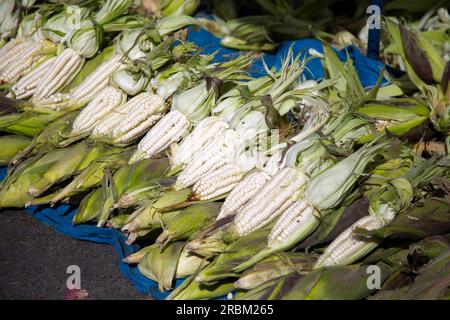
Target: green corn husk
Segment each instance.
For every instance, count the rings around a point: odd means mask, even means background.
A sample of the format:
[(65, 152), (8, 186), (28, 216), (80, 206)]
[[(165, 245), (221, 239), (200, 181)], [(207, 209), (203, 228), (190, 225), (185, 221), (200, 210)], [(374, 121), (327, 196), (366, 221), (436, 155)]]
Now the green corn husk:
[[(238, 300), (254, 299), (277, 300), (353, 300), (366, 298), (376, 289), (369, 289), (367, 284), (368, 278), (371, 274), (367, 270), (368, 266), (351, 265), (353, 266), (339, 266), (312, 272), (304, 276), (296, 274), (291, 274), (267, 283), (245, 293), (236, 295)], [(380, 268), (381, 284), (390, 273), (389, 267), (381, 263), (376, 265)]]
[(85, 156), (88, 151), (88, 145), (85, 143), (80, 143), (66, 149), (64, 154), (54, 165), (44, 172), (40, 180), (30, 186), (28, 193), (35, 197), (39, 196), (50, 188), (54, 184), (63, 180), (74, 173)]
[(149, 201), (149, 203), (144, 205), (133, 213), (129, 218), (121, 230), (124, 232), (129, 233), (128, 242), (131, 243), (139, 236), (143, 236), (156, 228), (161, 228), (161, 220), (175, 215), (179, 212), (176, 209), (178, 205), (186, 202), (189, 197), (191, 191), (188, 189), (186, 190), (165, 192), (160, 198)]
[(104, 156), (117, 153), (122, 151), (121, 149), (100, 145), (89, 145), (87, 142), (84, 141), (62, 149), (66, 152), (57, 163), (56, 163), (43, 174), (41, 180), (33, 184), (29, 188), (28, 193), (34, 196), (38, 196), (45, 192), (54, 185), (71, 177), (79, 173), (85, 169), (94, 161)]
[[(317, 245), (331, 241), (336, 238), (339, 234), (361, 218), (369, 214), (369, 203), (366, 192), (365, 197), (356, 200), (361, 194), (361, 190), (357, 190), (349, 195), (341, 206), (323, 218), (322, 222), (316, 230), (310, 236), (300, 243), (296, 248), (304, 248)], [(413, 163), (411, 158), (405, 155), (405, 157), (388, 160), (378, 165), (370, 172), (371, 176), (364, 182), (369, 190), (383, 185), (388, 180), (397, 178), (403, 176), (411, 167)]]
[[(371, 216), (377, 218), (380, 226), (378, 229), (391, 222), (397, 214), (401, 213), (409, 207), (413, 198), (413, 186), (419, 187), (425, 181), (433, 177), (433, 174), (439, 174), (440, 170), (434, 170), (435, 168), (439, 169), (439, 162), (432, 158), (413, 167), (402, 176), (388, 180), (379, 186), (369, 189), (366, 194), (370, 201), (369, 212)], [(345, 253), (344, 258), (338, 263), (344, 265), (353, 263), (378, 246), (379, 242), (382, 237), (376, 237), (370, 236), (363, 228), (364, 237), (356, 238), (352, 239), (354, 248)], [(329, 255), (334, 254), (327, 249), (319, 259), (315, 268), (325, 265), (329, 265), (329, 262), (324, 263)], [(362, 228), (357, 228), (356, 233), (357, 231)]]
[(113, 209), (113, 205), (117, 200), (117, 193), (111, 171), (107, 168), (104, 172), (102, 186), (103, 197), (104, 199), (103, 207), (100, 214), (97, 219), (97, 227), (102, 227), (107, 221)]
[(387, 28), (394, 43), (397, 51), (404, 63), (408, 76), (411, 81), (421, 92), (426, 99), (431, 110), (430, 119), (436, 129), (445, 133), (449, 131), (450, 117), (449, 107), (450, 99), (447, 85), (448, 81), (449, 68), (441, 54), (434, 45), (420, 34), (409, 30), (401, 24), (397, 24), (389, 19), (386, 19)]
[(165, 300), (204, 300), (217, 298), (225, 296), (232, 292), (234, 289), (234, 285), (233, 281), (228, 280), (219, 282), (215, 284), (211, 285), (206, 285), (195, 281), (195, 274), (188, 278), (169, 295)]
[(229, 225), (234, 219), (234, 214), (227, 217), (219, 220), (207, 227), (196, 236), (195, 239), (189, 241), (186, 246), (186, 249), (194, 253), (206, 258), (210, 258), (219, 254), (225, 251), (228, 246), (227, 242), (225, 240), (227, 233), (226, 229), (227, 229)]
[(19, 135), (5, 135), (0, 137), (0, 165), (3, 166), (8, 165), (13, 158), (21, 151), (27, 147), (31, 142), (31, 138)]
[(206, 284), (213, 284), (220, 280), (228, 278), (238, 278), (240, 273), (233, 270), (238, 266), (257, 254), (266, 247), (266, 241), (268, 234), (268, 229), (253, 232), (246, 236), (240, 238), (233, 242), (209, 265), (198, 274), (195, 279), (197, 281)]
[[(368, 102), (358, 108), (358, 111), (368, 117), (377, 121), (381, 120), (387, 123), (377, 130), (382, 133), (386, 128), (393, 134), (397, 136), (403, 136), (424, 122), (429, 117), (430, 113), (428, 106), (418, 100), (410, 99), (398, 99), (379, 102)], [(370, 134), (359, 137), (358, 142), (363, 143), (367, 142), (373, 139), (375, 135), (373, 134)]]
[(163, 190), (171, 186), (175, 182), (174, 178), (161, 177), (147, 182), (129, 189), (120, 196), (117, 201), (114, 205), (114, 208), (125, 208), (133, 206), (137, 206), (144, 203), (153, 198), (156, 198), (162, 194)]
[(51, 204), (56, 203), (68, 197), (91, 189), (98, 186), (102, 182), (105, 169), (114, 170), (122, 166), (127, 164), (132, 151), (128, 150), (124, 151), (117, 149), (117, 153), (113, 153), (100, 158), (94, 161), (72, 180), (69, 184), (59, 191), (57, 193), (51, 200)]
[(108, 219), (106, 226), (108, 228), (121, 229), (126, 223), (130, 215), (133, 211), (129, 209), (125, 209), (127, 210), (124, 210), (118, 214)]
[(311, 271), (315, 261), (316, 260), (302, 253), (279, 253), (268, 257), (263, 260), (244, 272), (235, 283), (235, 289), (250, 290), (270, 280), (296, 272), (306, 272)]
[(155, 243), (149, 251), (138, 265), (139, 271), (149, 278), (157, 282), (160, 291), (162, 292), (171, 289), (173, 281), (175, 277), (178, 261), (184, 246), (184, 242), (173, 242), (162, 251)]
[(433, 198), (421, 201), (415, 206), (402, 214), (400, 214), (389, 224), (379, 229), (370, 231), (365, 231), (361, 230), (365, 235), (383, 238), (403, 239), (418, 240), (429, 236), (448, 233), (450, 229), (450, 217), (448, 214), (448, 210), (450, 203), (448, 199), (442, 198)]
[(177, 267), (176, 276), (177, 279), (185, 278), (194, 274), (205, 267), (209, 262), (208, 260), (201, 256), (195, 254), (191, 252), (184, 247), (179, 258)]
[(154, 247), (155, 246), (147, 246), (145, 247), (144, 247), (130, 255), (126, 257), (122, 260), (124, 263), (131, 264), (136, 264), (141, 262), (147, 253), (151, 251)]
[(439, 235), (435, 236), (431, 236), (420, 241), (410, 246), (409, 250), (410, 254), (418, 254), (421, 256), (426, 257), (430, 259), (434, 259), (436, 258), (450, 248), (450, 234), (446, 234), (442, 236)]
[[(406, 293), (416, 277), (417, 262), (422, 265), (437, 257), (449, 249), (450, 239), (450, 234), (443, 236), (432, 236), (412, 245), (408, 248), (407, 243), (398, 247), (379, 248), (363, 261), (364, 264), (373, 264), (379, 262), (383, 262), (387, 264), (392, 268), (393, 272), (384, 282), (382, 286), (374, 296), (369, 297), (369, 299), (385, 299), (391, 297), (395, 299), (400, 299)], [(416, 270), (413, 272), (410, 270)]]
[[(164, 172), (169, 168), (169, 162), (167, 158), (158, 158), (156, 159), (146, 159), (136, 163), (124, 166), (118, 170), (110, 180), (108, 185), (104, 185), (105, 190), (110, 196), (107, 197), (105, 203), (102, 213), (98, 221), (98, 226), (103, 226), (106, 222), (110, 214), (114, 210), (114, 206), (120, 197), (124, 195), (129, 190), (133, 190), (133, 188), (139, 188), (148, 182), (160, 177), (164, 175)], [(111, 188), (115, 189), (114, 190), (109, 190)]]
[(80, 224), (95, 219), (100, 213), (103, 206), (104, 196), (101, 188), (96, 188), (83, 198), (77, 211), (72, 221), (73, 224)]
[(132, 261), (138, 261), (138, 267), (139, 271), (149, 278), (159, 283), (159, 288), (161, 292), (172, 288), (172, 284), (175, 279), (184, 278), (193, 274), (206, 265), (209, 262), (203, 258), (190, 253), (184, 250), (184, 242), (173, 242), (166, 248), (162, 250), (155, 244), (145, 248), (130, 256), (127, 262)]
[(183, 14), (188, 15), (193, 15), (193, 14), (197, 9), (201, 1), (197, 0), (178, 0), (164, 1), (165, 0), (161, 1), (161, 10), (163, 15), (166, 16), (176, 13), (177, 11), (181, 11)]
[(402, 25), (394, 23), (390, 19), (386, 19), (388, 30), (396, 46), (398, 52), (403, 58), (407, 72), (413, 82), (419, 89), (425, 85), (435, 82), (440, 82), (444, 69), (444, 61), (437, 51), (433, 48), (429, 42), (422, 37), (419, 33), (415, 33), (409, 30)]
[(155, 242), (162, 248), (163, 248), (170, 242), (187, 239), (193, 236), (202, 229), (214, 221), (217, 216), (220, 209), (220, 203), (210, 202), (211, 203), (194, 204), (184, 209), (178, 214), (166, 222), (163, 226), (164, 230), (158, 237)]
[[(386, 148), (390, 142), (365, 146), (337, 164), (329, 169), (324, 171), (310, 182), (305, 192), (305, 198), (312, 202), (318, 210), (326, 210), (337, 206), (342, 201), (342, 197), (353, 185), (358, 178), (363, 172), (365, 168), (382, 149)], [(334, 184), (330, 185), (327, 182), (331, 176)]]
[(40, 133), (44, 129), (52, 122), (61, 116), (63, 113), (59, 112), (55, 112), (46, 114), (31, 112), (21, 112), (17, 113), (9, 114), (4, 115), (3, 112), (0, 118), (0, 131), (24, 135), (29, 137), (33, 137)]
[(40, 181), (44, 173), (59, 161), (65, 155), (67, 151), (62, 149), (57, 149), (44, 154), (37, 155), (20, 164), (2, 183), (2, 187), (0, 191), (0, 207), (23, 207), (30, 201), (34, 198), (27, 192), (31, 185)]
[(450, 268), (450, 249), (446, 248), (441, 254), (419, 270), (419, 274), (415, 280), (411, 285), (398, 289), (383, 291), (370, 298), (380, 300), (385, 299), (408, 300), (431, 300), (448, 299), (448, 288), (450, 284), (449, 278)]
[(63, 134), (69, 130), (70, 130), (72, 123), (77, 115), (76, 111), (59, 117), (55, 120), (47, 125), (42, 131), (35, 136), (31, 144), (25, 149), (21, 152), (13, 159), (12, 164), (15, 165), (21, 161), (40, 152), (44, 152), (52, 150), (58, 147), (59, 143), (62, 139)]

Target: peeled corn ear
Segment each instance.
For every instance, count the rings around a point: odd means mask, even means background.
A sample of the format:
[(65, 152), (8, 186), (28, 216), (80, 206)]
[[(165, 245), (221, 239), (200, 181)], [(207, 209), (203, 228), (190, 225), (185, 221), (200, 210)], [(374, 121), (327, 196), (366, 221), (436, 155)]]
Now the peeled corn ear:
[(32, 96), (38, 84), (42, 78), (46, 73), (49, 73), (57, 57), (51, 57), (42, 63), (30, 72), (25, 75), (19, 79), (17, 83), (13, 85), (11, 89), (17, 99), (24, 99), (28, 98)]
[(379, 243), (369, 238), (365, 238), (354, 233), (356, 228), (363, 228), (367, 230), (372, 230), (380, 228), (387, 223), (380, 219), (381, 218), (370, 215), (367, 216), (362, 218), (356, 222), (339, 235), (325, 250), (323, 254), (319, 258), (314, 268), (326, 267), (336, 265), (345, 265), (353, 263), (366, 253), (375, 248)]
[(93, 138), (98, 138), (114, 145), (126, 145), (133, 142), (142, 136), (160, 119), (161, 119), (166, 108), (164, 101), (157, 95), (148, 92), (144, 92), (134, 97), (124, 105), (116, 109), (109, 115), (100, 121), (93, 131)]
[(41, 52), (55, 47), (55, 45), (49, 41), (45, 40), (41, 40), (43, 41), (36, 42), (19, 52), (19, 54), (7, 65), (1, 69), (0, 74), (0, 82), (10, 83), (18, 80), (20, 76), (30, 71), (34, 65), (38, 64), (43, 61), (47, 56)]
[(0, 62), (0, 70), (1, 70), (20, 54), (20, 52), (33, 44), (31, 40), (26, 40), (22, 38), (18, 38), (13, 40), (12, 40), (7, 43), (2, 47), (0, 49), (0, 57), (2, 57), (1, 61)]
[(240, 235), (245, 235), (269, 223), (276, 217), (283, 213), (296, 199), (303, 191), (308, 179), (305, 175), (298, 172), (292, 168), (286, 167), (265, 184), (263, 188), (259, 191), (257, 195), (246, 204), (236, 216), (234, 224), (236, 232)]
[(226, 198), (222, 206), (219, 214), (217, 220), (224, 218), (233, 214), (239, 211), (249, 200), (253, 198), (270, 178), (270, 176), (263, 172), (259, 171), (248, 174), (241, 182), (240, 181), (237, 185), (229, 194)]
[(113, 110), (119, 106), (126, 101), (126, 94), (120, 90), (110, 86), (108, 86), (101, 91), (91, 101), (80, 113), (74, 121), (72, 128), (72, 134), (77, 134), (92, 131), (95, 125), (99, 122)]
[(33, 95), (32, 101), (39, 107), (39, 102), (55, 93), (71, 80), (81, 68), (84, 62), (84, 60), (77, 52), (70, 48), (66, 48), (55, 60), (49, 73), (45, 74), (38, 84)]
[(205, 175), (196, 182), (193, 187), (193, 194), (192, 198), (196, 200), (205, 200), (214, 199), (218, 197), (222, 197), (232, 190), (239, 182), (242, 178), (244, 174), (240, 167), (233, 163), (228, 163), (214, 171)]
[(102, 90), (107, 86), (112, 73), (123, 66), (126, 60), (120, 55), (116, 55), (104, 62), (91, 73), (78, 85), (70, 89), (69, 93), (55, 93), (39, 101), (38, 106), (41, 108), (61, 110), (68, 109), (77, 109), (83, 106), (90, 101)]
[(190, 134), (183, 139), (176, 148), (173, 148), (171, 154), (172, 168), (181, 167), (185, 165), (206, 145), (217, 135), (224, 131), (229, 126), (226, 122), (215, 116), (211, 116), (206, 118), (199, 123)]
[(129, 162), (132, 163), (142, 159), (149, 158), (166, 149), (171, 143), (176, 142), (185, 135), (187, 134), (190, 127), (190, 123), (186, 116), (178, 111), (175, 110), (171, 111), (155, 124), (140, 142), (138, 146), (138, 149)]

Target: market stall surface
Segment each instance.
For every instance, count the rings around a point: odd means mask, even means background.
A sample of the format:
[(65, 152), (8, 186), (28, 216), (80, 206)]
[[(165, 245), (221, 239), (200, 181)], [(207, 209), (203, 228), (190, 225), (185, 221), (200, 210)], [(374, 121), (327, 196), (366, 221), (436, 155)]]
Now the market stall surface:
[[(67, 282), (68, 278), (75, 275), (77, 267), (79, 267), (81, 288), (89, 294), (83, 299), (150, 299), (150, 297), (139, 293), (130, 281), (122, 275), (117, 267), (118, 256), (111, 246), (72, 239), (55, 231), (23, 211), (2, 211), (0, 213), (0, 299), (76, 299), (84, 295), (67, 289)], [(68, 283), (75, 283), (74, 278), (70, 278)]]

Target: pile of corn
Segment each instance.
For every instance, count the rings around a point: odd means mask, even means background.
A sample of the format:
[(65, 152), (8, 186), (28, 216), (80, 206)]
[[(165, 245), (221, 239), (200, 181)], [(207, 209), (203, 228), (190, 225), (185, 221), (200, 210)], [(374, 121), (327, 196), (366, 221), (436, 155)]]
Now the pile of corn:
[[(238, 299), (449, 299), (450, 259), (450, 54), (449, 41), (450, 19), (447, 9), (429, 12), (418, 24), (405, 25), (390, 17), (383, 18), (382, 27), (386, 35), (382, 46), (385, 62), (406, 71), (400, 79), (389, 76), (390, 84), (380, 87), (382, 76), (370, 90), (363, 87), (351, 60), (341, 62), (332, 47), (348, 43), (362, 45), (364, 38), (325, 35), (315, 32), (331, 24), (325, 18), (310, 26), (302, 14), (307, 8), (292, 9), (287, 1), (256, 1), (264, 15), (239, 18), (220, 5), (220, 1), (212, 1), (217, 14), (224, 19), (213, 22), (191, 18), (200, 1), (160, 1), (158, 9), (132, 0), (25, 2), (14, 10), (17, 1), (2, 1), (1, 21), (0, 80), (3, 94), (0, 101), (0, 162), (10, 167), (0, 190), (0, 208), (67, 203), (79, 206), (72, 222), (122, 230), (131, 244), (138, 239), (147, 245), (124, 260), (158, 283), (161, 291), (174, 289), (175, 279), (187, 279), (170, 294), (169, 299), (210, 299), (226, 295)], [(247, 73), (258, 52), (242, 53), (220, 63), (212, 63), (214, 55), (203, 55), (195, 45), (185, 41), (186, 28), (194, 24), (215, 30), (226, 46), (248, 50), (271, 50), (285, 37), (318, 36), (323, 40), (323, 54), (316, 54), (326, 71), (323, 81), (305, 81), (306, 62), (289, 51), (278, 70), (266, 68), (266, 75), (255, 79)], [(283, 24), (304, 25), (303, 33), (292, 35)], [(378, 271), (377, 285), (367, 285), (374, 268)], [(234, 1), (226, 1), (233, 9)]]

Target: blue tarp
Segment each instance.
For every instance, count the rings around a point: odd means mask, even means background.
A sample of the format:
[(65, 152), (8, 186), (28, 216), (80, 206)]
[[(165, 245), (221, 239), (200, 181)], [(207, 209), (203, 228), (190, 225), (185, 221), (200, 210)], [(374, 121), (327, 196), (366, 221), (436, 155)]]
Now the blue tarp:
[[(274, 67), (278, 70), (289, 49), (292, 48), (294, 56), (300, 55), (302, 59), (311, 57), (309, 53), (309, 49), (313, 49), (320, 53), (324, 53), (321, 41), (307, 38), (299, 40), (283, 42), (278, 48), (275, 53), (264, 53), (261, 58), (255, 59), (251, 69), (251, 75), (257, 77), (265, 74), (263, 62), (270, 68)], [(377, 60), (371, 59), (363, 55), (356, 46), (351, 45), (341, 50), (336, 52), (341, 61), (346, 61), (347, 55), (352, 59), (357, 73), (364, 88), (371, 88), (375, 84), (384, 65), (384, 64)], [(201, 48), (204, 54), (210, 54), (217, 52), (214, 62), (218, 62), (229, 59), (236, 55), (239, 51), (222, 47), (220, 45), (220, 39), (205, 30), (190, 27), (187, 40), (196, 44)], [(322, 80), (325, 74), (320, 58), (315, 57), (309, 60), (306, 64), (306, 69), (304, 76), (306, 80)], [(386, 84), (387, 80), (383, 79), (381, 84)]]
[[(98, 228), (94, 225), (87, 224), (76, 226), (72, 225), (72, 219), (76, 212), (76, 208), (68, 205), (61, 205), (51, 208), (44, 206), (26, 208), (28, 213), (56, 230), (75, 239), (83, 240), (112, 245), (121, 259), (137, 250), (137, 246), (126, 244), (124, 235), (117, 230), (104, 228)], [(374, 85), (382, 68), (383, 64), (376, 60), (370, 59), (361, 54), (356, 47), (350, 46), (343, 50), (337, 52), (340, 59), (345, 61), (347, 54), (354, 60), (354, 64), (363, 85), (367, 88)], [(265, 63), (270, 67), (278, 68), (290, 47), (292, 47), (295, 55), (301, 53), (303, 57), (308, 55), (308, 49), (312, 48), (322, 53), (322, 46), (319, 40), (312, 39), (285, 42), (280, 46), (276, 53), (263, 55)], [(212, 53), (220, 49), (214, 61), (220, 61), (229, 58), (238, 51), (220, 47), (220, 40), (206, 31), (191, 29), (188, 35), (188, 40), (197, 44), (205, 54)], [(121, 262), (119, 266), (122, 273), (132, 281), (140, 292), (151, 295), (155, 299), (164, 299), (169, 293), (159, 293), (157, 284), (144, 276), (134, 267)], [(305, 78), (319, 80), (324, 77), (324, 71), (321, 62), (317, 57), (307, 63), (308, 72), (305, 73)], [(251, 70), (254, 76), (262, 75), (264, 71), (261, 59), (256, 59)], [(1, 167), (0, 172), (0, 181), (6, 176), (6, 167)], [(182, 282), (178, 280), (177, 285)]]

